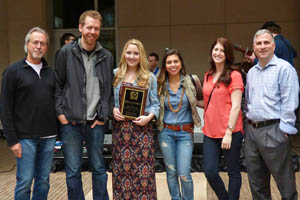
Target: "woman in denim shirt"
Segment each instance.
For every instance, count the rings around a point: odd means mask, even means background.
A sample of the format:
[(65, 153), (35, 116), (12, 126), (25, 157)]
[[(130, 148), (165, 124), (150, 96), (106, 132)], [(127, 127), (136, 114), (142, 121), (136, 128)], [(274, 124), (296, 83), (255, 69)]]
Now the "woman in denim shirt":
[[(113, 151), (112, 149), (113, 169), (113, 199), (117, 200), (122, 199), (156, 199), (155, 168), (154, 139), (154, 134), (151, 120), (159, 115), (159, 103), (157, 93), (157, 84), (156, 77), (149, 71), (146, 53), (141, 42), (135, 39), (130, 39), (125, 45), (121, 56), (121, 60), (118, 67), (115, 71), (114, 88), (114, 93), (115, 105), (113, 110), (114, 120), (112, 137)], [(145, 115), (142, 115), (133, 120), (127, 120), (120, 112), (120, 95), (124, 85), (144, 87), (148, 89), (145, 111)]]
[(183, 59), (179, 51), (175, 49), (170, 49), (165, 54), (163, 59), (161, 72), (158, 79), (158, 88), (160, 99), (160, 108), (161, 112), (158, 122), (158, 127), (160, 131), (159, 137), (159, 141), (164, 160), (167, 176), (168, 187), (172, 200), (194, 200), (193, 181), (190, 172), (193, 147), (193, 126), (200, 127), (200, 118), (197, 112), (196, 105), (197, 107), (196, 91), (191, 79), (186, 73)]

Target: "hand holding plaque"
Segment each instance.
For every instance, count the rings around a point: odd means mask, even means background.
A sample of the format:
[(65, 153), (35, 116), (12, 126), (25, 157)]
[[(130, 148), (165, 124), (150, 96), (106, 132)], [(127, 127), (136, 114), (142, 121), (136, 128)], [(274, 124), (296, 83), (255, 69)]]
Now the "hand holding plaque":
[(123, 91), (121, 96), (120, 107), (120, 112), (126, 119), (133, 120), (138, 117), (142, 115), (144, 115), (145, 108), (147, 97), (148, 90), (147, 88), (128, 86), (124, 85), (123, 87)]

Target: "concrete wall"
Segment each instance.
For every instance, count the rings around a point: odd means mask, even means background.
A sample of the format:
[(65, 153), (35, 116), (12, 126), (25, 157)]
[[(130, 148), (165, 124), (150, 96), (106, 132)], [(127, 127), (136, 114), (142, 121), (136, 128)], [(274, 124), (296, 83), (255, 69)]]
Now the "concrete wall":
[[(252, 47), (252, 39), (255, 32), (265, 21), (272, 20), (276, 21), (283, 29), (283, 34), (289, 39), (300, 54), (300, 39), (299, 35), (300, 23), (300, 0), (266, 0), (262, 1), (256, 0), (249, 1), (231, 0), (213, 0), (207, 1), (191, 0), (187, 1), (177, 0), (154, 0), (150, 1), (144, 0), (128, 0), (124, 1), (116, 1), (117, 25), (117, 39), (119, 56), (124, 44), (128, 39), (135, 38), (140, 39), (143, 43), (148, 53), (153, 51), (159, 53), (161, 58), (166, 47), (180, 49), (184, 57), (188, 72), (197, 74), (203, 76), (204, 72), (208, 70), (209, 51), (212, 43), (217, 37), (227, 37), (235, 43), (239, 44), (245, 47)], [(0, 0), (0, 38), (2, 38), (0, 49), (0, 73), (9, 64), (24, 57), (24, 53), (23, 48), (25, 35), (30, 28), (34, 26), (40, 26), (50, 32), (51, 42), (48, 59), (51, 62), (53, 58), (58, 38), (54, 36), (51, 28), (52, 20), (52, 1), (42, 0), (29, 0), (25, 1), (13, 0)], [(241, 59), (242, 54), (236, 51), (236, 62)], [(300, 58), (295, 61), (298, 71), (300, 71)]]
[[(180, 49), (183, 55), (187, 69), (189, 73), (197, 73), (201, 78), (209, 68), (209, 53), (212, 42), (218, 37), (227, 37), (232, 41), (245, 47), (252, 47), (252, 39), (255, 32), (266, 21), (272, 20), (277, 22), (283, 29), (283, 35), (289, 39), (300, 55), (300, 39), (299, 35), (300, 27), (300, 0), (254, 0), (250, 1), (232, 0), (212, 0), (208, 1), (192, 0), (185, 1), (181, 0), (116, 0), (116, 5), (118, 38), (117, 39), (119, 56), (126, 41), (132, 38), (136, 38), (142, 41), (148, 53), (153, 51), (158, 53), (162, 57), (165, 48), (176, 48)], [(0, 0), (0, 36), (1, 40), (0, 51), (0, 75), (6, 66), (26, 56), (23, 49), (24, 43), (24, 38), (29, 29), (35, 26), (39, 26), (45, 29), (50, 33), (51, 43), (47, 57), (49, 62), (53, 61), (54, 53), (58, 46), (58, 38), (65, 30), (58, 35), (54, 36), (52, 29), (52, 1), (42, 0), (28, 0), (24, 1), (16, 0)], [(300, 71), (300, 58), (295, 60), (295, 65), (298, 71)], [(240, 60), (242, 56), (241, 53), (236, 52), (236, 61)], [(300, 144), (300, 140), (295, 143)]]
[(8, 20), (7, 12), (8, 12), (6, 8), (7, 8), (7, 0), (3, 0), (1, 1), (0, 2), (0, 25), (1, 23), (0, 30), (0, 36), (1, 40), (0, 51), (0, 72), (2, 72), (1, 69), (8, 64), (9, 60), (9, 56), (8, 33)]
[[(217, 37), (227, 37), (233, 42), (241, 45), (245, 47), (252, 47), (252, 41), (254, 33), (261, 27), (264, 22), (272, 20), (277, 22), (282, 28), (284, 36), (288, 38), (300, 54), (300, 39), (299, 35), (300, 25), (300, 1), (296, 0), (285, 0), (284, 2), (279, 0), (266, 0), (262, 1), (258, 0), (247, 1), (233, 0), (214, 0), (206, 1), (192, 0), (188, 1), (174, 0), (154, 0), (150, 1), (134, 0), (128, 0), (126, 1), (118, 1), (117, 7), (119, 53), (121, 52), (124, 44), (128, 39), (135, 38), (140, 39), (143, 43), (148, 53), (155, 51), (162, 57), (164, 48), (168, 47), (180, 49), (184, 57), (186, 66), (191, 73), (196, 73), (201, 76), (209, 69), (209, 53), (211, 45)], [(236, 52), (236, 61), (240, 61), (242, 56), (240, 52)], [(299, 58), (295, 61), (298, 72), (300, 68), (300, 59)]]
[(48, 4), (46, 0), (28, 0), (24, 1), (14, 0), (1, 0), (0, 3), (0, 36), (1, 40), (0, 51), (0, 73), (7, 67), (7, 65), (25, 57), (24, 46), (24, 40), (27, 33), (31, 28), (35, 26), (39, 26), (45, 29), (49, 32), (50, 30), (50, 25), (49, 18), (50, 11), (48, 11)]

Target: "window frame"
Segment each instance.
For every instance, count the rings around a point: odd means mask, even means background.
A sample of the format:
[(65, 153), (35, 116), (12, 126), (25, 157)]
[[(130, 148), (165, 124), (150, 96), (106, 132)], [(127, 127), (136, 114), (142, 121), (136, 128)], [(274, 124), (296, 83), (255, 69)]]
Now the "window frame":
[[(51, 16), (52, 14), (51, 35), (50, 46), (52, 50), (51, 49), (50, 55), (51, 57), (50, 64), (52, 60), (53, 65), (55, 61), (54, 59), (56, 51), (60, 48), (60, 38), (63, 33), (69, 32), (75, 34), (76, 36), (80, 36), (81, 34), (78, 29), (78, 27), (70, 28), (54, 28), (54, 10), (52, 0), (51, 2), (51, 7), (50, 5), (52, 11)], [(101, 25), (101, 32), (106, 31), (114, 31), (114, 42), (115, 50), (114, 48), (115, 54), (115, 63), (119, 63), (118, 62), (119, 55), (118, 50), (119, 45), (118, 40), (118, 35), (117, 16), (117, 0), (114, 0), (114, 11), (115, 17), (114, 15), (115, 22), (113, 27), (102, 27)], [(99, 9), (98, 0), (94, 0), (94, 10), (96, 10), (100, 12)]]

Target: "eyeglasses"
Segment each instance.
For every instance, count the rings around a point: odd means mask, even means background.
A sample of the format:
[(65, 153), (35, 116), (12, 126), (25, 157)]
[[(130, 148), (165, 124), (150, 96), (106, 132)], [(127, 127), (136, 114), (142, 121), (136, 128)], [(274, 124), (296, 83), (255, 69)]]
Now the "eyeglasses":
[(38, 46), (40, 43), (41, 48), (42, 47), (48, 46), (46, 45), (48, 44), (40, 41), (30, 41), (34, 46)]

